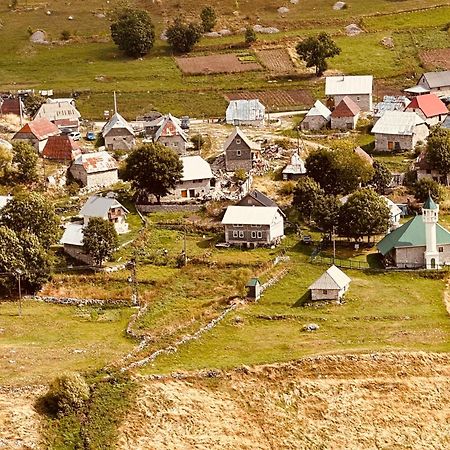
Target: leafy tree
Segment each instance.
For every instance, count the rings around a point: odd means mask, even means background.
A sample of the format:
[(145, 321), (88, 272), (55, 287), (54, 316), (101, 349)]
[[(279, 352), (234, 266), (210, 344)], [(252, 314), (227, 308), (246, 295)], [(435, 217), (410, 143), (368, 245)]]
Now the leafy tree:
[(248, 26), (249, 27), (246, 27), (244, 35), (246, 45), (250, 46), (257, 40), (257, 36), (256, 33), (252, 27)]
[(167, 195), (175, 186), (180, 180), (182, 176), (183, 165), (178, 155), (174, 150), (159, 144), (145, 144), (135, 149), (127, 158), (123, 176), (125, 180), (131, 181), (134, 187), (146, 194), (154, 194), (156, 197), (159, 204), (161, 197)]
[(390, 225), (390, 211), (384, 199), (373, 190), (369, 188), (363, 188), (350, 195), (346, 203), (341, 207), (339, 215), (339, 234), (360, 240), (364, 236), (368, 236), (368, 242), (371, 236), (386, 232)]
[(437, 126), (432, 129), (427, 140), (427, 148), (426, 159), (433, 169), (437, 170), (444, 175), (450, 173), (450, 130)]
[(59, 223), (59, 219), (55, 212), (53, 205), (47, 201), (45, 197), (38, 193), (33, 192), (28, 194), (17, 196), (10, 200), (0, 212), (0, 225), (4, 225), (19, 234), (26, 232), (34, 234), (45, 249), (48, 249), (58, 239)]
[(339, 55), (341, 50), (335, 43), (327, 33), (323, 32), (316, 36), (311, 36), (302, 41), (297, 45), (296, 50), (301, 59), (305, 61), (307, 67), (316, 67), (316, 76), (321, 76), (328, 66), (326, 60), (327, 59)]
[(18, 182), (29, 183), (37, 180), (37, 171), (38, 155), (34, 147), (30, 143), (20, 141), (13, 144), (13, 159), (12, 161), (15, 168), (15, 172), (14, 176)]
[(379, 194), (383, 194), (389, 185), (392, 179), (392, 174), (388, 168), (384, 163), (378, 161), (374, 161), (373, 166), (374, 174), (372, 178), (369, 182)]
[(446, 194), (445, 189), (437, 182), (430, 178), (423, 178), (417, 181), (416, 181), (412, 188), (415, 199), (420, 202), (425, 202), (430, 195), (435, 201), (439, 203), (445, 200)]
[(1, 278), (0, 281), (2, 288), (14, 293), (17, 289), (18, 270), (21, 272), (21, 283), (22, 289), (26, 292), (34, 293), (39, 290), (50, 277), (50, 273), (51, 265), (49, 256), (35, 235), (25, 232), (17, 233), (13, 230), (4, 226), (0, 226), (0, 272), (9, 272), (12, 276)]
[(297, 208), (301, 216), (305, 220), (310, 221), (319, 199), (323, 197), (324, 192), (316, 181), (308, 176), (299, 179), (293, 193), (293, 206)]
[(341, 206), (341, 203), (336, 196), (330, 195), (326, 195), (318, 198), (315, 204), (312, 214), (312, 218), (316, 224), (318, 228), (325, 232), (331, 233), (333, 232), (333, 228), (338, 227), (339, 214)]
[(101, 266), (105, 260), (111, 257), (118, 245), (118, 236), (113, 223), (107, 220), (100, 218), (90, 218), (88, 225), (84, 228), (83, 237), (83, 248), (85, 253), (91, 256), (97, 265)]
[(145, 10), (126, 8), (118, 13), (116, 19), (111, 25), (111, 36), (114, 43), (127, 55), (133, 57), (140, 57), (145, 55), (150, 51), (154, 44), (155, 36), (154, 27), (149, 15)]
[(61, 40), (66, 41), (68, 41), (71, 37), (71, 32), (68, 30), (66, 29), (61, 32)]
[(4, 146), (0, 145), (0, 182), (4, 182), (7, 181), (12, 170), (12, 166), (13, 154), (9, 149)]
[(194, 134), (190, 139), (192, 143), (193, 143), (196, 150), (201, 150), (205, 143), (205, 141), (204, 137), (200, 134)]
[(202, 22), (203, 30), (206, 32), (211, 32), (213, 29), (215, 25), (217, 20), (216, 13), (213, 7), (209, 6), (206, 6), (201, 12), (200, 17)]
[(177, 17), (171, 26), (169, 26), (166, 32), (167, 39), (173, 50), (178, 53), (187, 53), (191, 52), (195, 45), (200, 40), (202, 33), (202, 29), (200, 25), (192, 22), (187, 24), (182, 21), (181, 17)]
[(42, 104), (46, 103), (46, 98), (38, 94), (33, 94), (26, 96), (24, 102), (24, 107), (25, 111), (30, 117), (34, 117), (40, 108)]

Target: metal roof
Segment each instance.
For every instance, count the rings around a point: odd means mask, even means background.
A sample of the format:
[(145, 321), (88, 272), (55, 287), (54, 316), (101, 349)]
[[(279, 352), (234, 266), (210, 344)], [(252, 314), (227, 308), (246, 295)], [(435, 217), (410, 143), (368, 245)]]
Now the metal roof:
[(68, 223), (61, 239), (60, 240), (60, 244), (63, 244), (79, 246), (83, 246), (83, 236), (84, 238), (83, 229), (83, 224), (73, 223)]
[(232, 124), (235, 120), (246, 121), (255, 121), (264, 120), (265, 106), (257, 99), (252, 99), (248, 100), (242, 99), (237, 100), (231, 100), (226, 110), (226, 121)]
[(181, 157), (180, 159), (183, 165), (183, 174), (180, 181), (186, 181), (206, 179), (211, 179), (213, 176), (209, 163), (199, 156), (197, 155), (195, 156), (191, 156)]
[(130, 213), (123, 205), (114, 198), (104, 197), (94, 195), (89, 198), (85, 203), (80, 211), (80, 215), (84, 217), (93, 217), (108, 218), (108, 212), (113, 208), (122, 208), (126, 213)]
[(325, 95), (329, 96), (340, 95), (370, 94), (372, 94), (373, 86), (373, 76), (369, 75), (362, 76), (338, 76), (326, 77), (325, 88)]
[(118, 165), (116, 161), (109, 153), (105, 151), (90, 153), (83, 154), (77, 157), (73, 163), (75, 165), (81, 165), (85, 169), (87, 173), (94, 173), (117, 169)]
[(42, 104), (34, 118), (39, 119), (45, 118), (51, 121), (54, 121), (64, 119), (77, 120), (80, 118), (80, 114), (76, 108), (70, 103), (66, 101), (58, 102), (46, 103)]
[(435, 88), (447, 86), (450, 86), (450, 70), (446, 70), (448, 71), (428, 72), (423, 74), (422, 76), (425, 80), (429, 86), (431, 88)]
[(437, 204), (434, 201), (430, 195), (425, 202), (422, 207), (422, 209), (434, 210), (438, 210), (439, 208)]
[(314, 105), (307, 113), (305, 117), (318, 116), (324, 117), (325, 119), (329, 120), (330, 116), (331, 116), (331, 112), (323, 103), (318, 100), (314, 103)]
[(384, 96), (382, 102), (377, 103), (374, 107), (374, 117), (380, 117), (387, 111), (403, 111), (409, 105), (411, 101), (405, 96)]
[(250, 149), (255, 150), (261, 150), (261, 146), (257, 143), (250, 140), (243, 132), (239, 127), (235, 127), (234, 131), (231, 133), (227, 139), (224, 144), (224, 150), (226, 151), (227, 149), (236, 137), (239, 137)]
[(134, 136), (134, 131), (130, 124), (117, 112), (111, 117), (111, 118), (104, 126), (102, 130), (102, 134), (104, 138), (112, 129), (125, 129), (131, 134)]
[[(406, 247), (426, 247), (426, 227), (421, 215), (418, 215), (413, 218), (395, 230), (385, 236), (377, 245), (378, 251), (384, 256), (395, 248)], [(437, 245), (443, 245), (450, 244), (450, 232), (448, 231), (439, 224), (436, 225), (436, 239)]]
[(20, 134), (32, 134), (40, 141), (47, 139), (48, 137), (60, 134), (60, 132), (57, 126), (46, 118), (42, 118), (40, 119), (36, 119), (24, 125), (15, 135), (13, 139), (21, 139)]
[(333, 264), (326, 272), (309, 287), (309, 290), (339, 290), (345, 288), (352, 280), (342, 271)]
[(246, 206), (229, 206), (222, 220), (222, 224), (237, 225), (271, 225), (278, 213), (278, 207), (268, 207)]
[(450, 113), (447, 107), (436, 95), (432, 94), (427, 94), (414, 97), (411, 102), (407, 107), (406, 110), (411, 110), (420, 109), (424, 115), (428, 118), (442, 115)]
[(415, 126), (425, 123), (423, 119), (414, 112), (386, 111), (375, 124), (372, 130), (373, 134), (409, 135), (412, 135), (415, 131)]
[(416, 85), (417, 86), (412, 86), (414, 87), (404, 89), (404, 93), (405, 92), (413, 94), (420, 94), (429, 93), (430, 91), (431, 90), (427, 89), (422, 86)]

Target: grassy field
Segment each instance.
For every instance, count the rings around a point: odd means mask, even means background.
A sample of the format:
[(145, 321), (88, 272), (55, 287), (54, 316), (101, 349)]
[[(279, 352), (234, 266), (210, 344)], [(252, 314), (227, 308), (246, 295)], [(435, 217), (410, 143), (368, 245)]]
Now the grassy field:
[(131, 308), (107, 309), (84, 307), (59, 306), (27, 301), (24, 305), (22, 318), (17, 316), (17, 303), (0, 303), (0, 319), (2, 329), (0, 347), (0, 385), (46, 383), (56, 375), (66, 371), (79, 371), (99, 369), (128, 351), (133, 347), (134, 343), (125, 337), (124, 330), (133, 311)]

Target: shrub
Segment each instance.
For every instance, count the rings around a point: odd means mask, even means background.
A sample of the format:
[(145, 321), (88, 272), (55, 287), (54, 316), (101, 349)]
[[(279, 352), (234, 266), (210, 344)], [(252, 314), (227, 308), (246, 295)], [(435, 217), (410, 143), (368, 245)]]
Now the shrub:
[(244, 169), (238, 169), (234, 172), (234, 176), (236, 180), (240, 181), (244, 181), (248, 178), (247, 173)]
[(193, 136), (192, 136), (190, 140), (194, 145), (195, 149), (198, 150), (202, 149), (205, 143), (205, 140), (201, 134), (197, 134)]
[(245, 31), (244, 38), (245, 36), (245, 43), (249, 46), (257, 40), (257, 37), (255, 32), (252, 27), (247, 27)]
[(63, 30), (61, 33), (61, 40), (66, 41), (68, 41), (71, 37), (71, 32), (68, 30)]

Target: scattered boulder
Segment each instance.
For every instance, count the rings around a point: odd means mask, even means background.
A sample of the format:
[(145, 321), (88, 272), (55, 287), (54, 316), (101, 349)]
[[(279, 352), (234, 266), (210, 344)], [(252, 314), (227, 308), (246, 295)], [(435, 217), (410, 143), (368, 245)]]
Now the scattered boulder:
[(99, 14), (95, 14), (95, 18), (96, 17), (100, 19), (102, 19), (106, 17), (106, 15), (102, 13), (97, 13)]
[(51, 15), (53, 13), (49, 10), (47, 10), (46, 13), (47, 15)]
[(218, 32), (214, 31), (212, 32), (208, 32), (204, 34), (205, 37), (214, 38), (222, 37), (220, 36), (222, 35)]
[(386, 37), (382, 39), (381, 42), (382, 45), (387, 48), (394, 48), (394, 42), (392, 37)]
[(166, 41), (167, 41), (167, 37), (166, 32), (168, 30), (165, 30), (161, 33), (160, 38), (161, 40)]
[(221, 29), (223, 30), (219, 30), (218, 33), (222, 36), (228, 36), (232, 34), (232, 32), (228, 29)]
[(46, 32), (42, 30), (38, 30), (31, 34), (30, 39), (31, 42), (37, 44), (48, 44)]
[(253, 30), (256, 32), (264, 34), (271, 34), (278, 33), (280, 30), (278, 28), (274, 27), (264, 27), (258, 24), (253, 26)]
[(345, 8), (346, 7), (346, 3), (342, 1), (340, 1), (336, 2), (333, 6), (333, 10), (341, 10)]
[(289, 8), (285, 7), (279, 7), (277, 10), (279, 14), (285, 14), (289, 13)]
[(310, 332), (316, 331), (320, 329), (319, 325), (315, 324), (316, 323), (313, 323), (306, 325), (303, 327), (303, 331)]
[(74, 17), (72, 16), (68, 16), (68, 20), (74, 20)]
[(347, 36), (354, 36), (358, 35), (364, 31), (356, 24), (351, 24), (347, 26), (346, 25), (345, 29)]
[(295, 5), (299, 3), (299, 0), (290, 0), (290, 3)]

